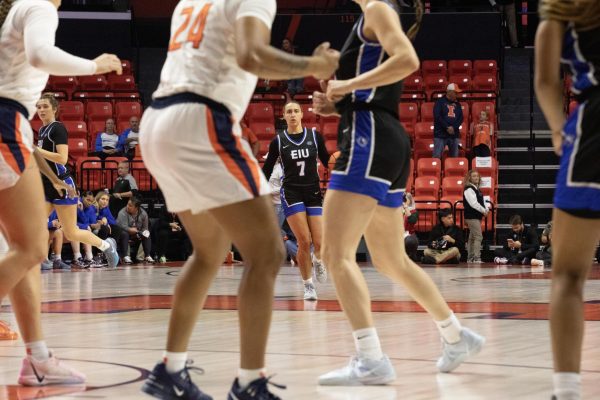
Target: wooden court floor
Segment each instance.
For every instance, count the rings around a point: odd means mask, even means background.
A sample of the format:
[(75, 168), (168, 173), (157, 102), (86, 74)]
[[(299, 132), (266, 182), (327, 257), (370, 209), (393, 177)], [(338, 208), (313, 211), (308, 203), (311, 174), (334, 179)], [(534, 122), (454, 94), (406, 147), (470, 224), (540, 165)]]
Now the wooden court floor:
[[(504, 399), (550, 400), (551, 387), (551, 360), (548, 325), (549, 271), (528, 268), (486, 265), (474, 267), (462, 265), (446, 268), (426, 268), (464, 324), (486, 336), (487, 344), (481, 353), (450, 374), (437, 374), (435, 365), (441, 346), (436, 328), (431, 320), (408, 296), (402, 288), (388, 281), (366, 264), (363, 269), (371, 291), (376, 322), (384, 349), (396, 367), (398, 378), (393, 385), (381, 387), (320, 387), (315, 384), (317, 376), (347, 363), (354, 350), (349, 326), (340, 310), (331, 282), (317, 286), (319, 302), (304, 302), (298, 270), (288, 265), (283, 267), (277, 283), (275, 305), (267, 358), (269, 371), (276, 374), (272, 381), (287, 385), (287, 390), (275, 390), (284, 399), (362, 400), (439, 399), (447, 400)], [(164, 266), (137, 266), (108, 270), (95, 270), (45, 273), (43, 277), (44, 303), (43, 321), (48, 344), (58, 355), (89, 376), (86, 387), (23, 388), (16, 385), (23, 349), (21, 341), (0, 341), (0, 399), (150, 399), (139, 391), (142, 381), (162, 354), (173, 285), (180, 270), (178, 265), (168, 264)], [(191, 342), (189, 356), (206, 371), (204, 375), (192, 375), (200, 387), (216, 399), (224, 399), (238, 366), (238, 334), (235, 296), (242, 269), (236, 265), (221, 268)], [(586, 288), (586, 332), (583, 361), (583, 393), (585, 399), (600, 399), (600, 266), (595, 265)], [(6, 302), (0, 311), (0, 318), (16, 324)]]

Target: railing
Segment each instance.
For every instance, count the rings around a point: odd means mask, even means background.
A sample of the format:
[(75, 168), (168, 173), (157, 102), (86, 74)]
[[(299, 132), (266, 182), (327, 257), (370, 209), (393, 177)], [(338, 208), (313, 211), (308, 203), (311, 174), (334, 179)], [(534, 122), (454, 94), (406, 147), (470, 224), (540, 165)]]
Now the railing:
[[(90, 190), (95, 191), (112, 187), (118, 175), (117, 167), (120, 159), (108, 159), (103, 161), (90, 159), (82, 161), (78, 169), (78, 185), (81, 190)], [(134, 159), (129, 162), (129, 171), (136, 181), (138, 186), (138, 190), (144, 192), (149, 192), (159, 190), (157, 183), (149, 172), (145, 167), (142, 160), (138, 159)]]

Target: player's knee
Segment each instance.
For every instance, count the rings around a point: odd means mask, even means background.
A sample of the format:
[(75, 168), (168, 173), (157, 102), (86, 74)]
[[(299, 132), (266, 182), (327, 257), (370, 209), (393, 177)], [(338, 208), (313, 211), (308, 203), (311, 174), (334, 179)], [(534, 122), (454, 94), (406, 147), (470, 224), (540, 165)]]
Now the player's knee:
[(12, 249), (18, 252), (20, 255), (19, 259), (29, 268), (37, 267), (41, 262), (45, 260), (48, 254), (48, 230), (37, 233), (34, 237), (30, 237), (22, 241), (17, 240), (16, 242), (11, 243)]
[(586, 279), (586, 275), (584, 271), (587, 269), (583, 267), (579, 269), (566, 270), (557, 268), (556, 262), (553, 266), (553, 275), (552, 279), (554, 288), (562, 292), (582, 292)]

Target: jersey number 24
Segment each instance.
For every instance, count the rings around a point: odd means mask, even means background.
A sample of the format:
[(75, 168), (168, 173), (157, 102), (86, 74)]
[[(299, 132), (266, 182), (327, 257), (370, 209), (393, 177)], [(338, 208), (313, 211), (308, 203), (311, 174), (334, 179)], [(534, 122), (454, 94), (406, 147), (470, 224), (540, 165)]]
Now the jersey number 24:
[(174, 51), (180, 49), (184, 42), (178, 41), (179, 37), (184, 31), (188, 30), (187, 37), (185, 42), (190, 42), (193, 44), (193, 48), (198, 49), (202, 40), (207, 17), (212, 4), (213, 3), (208, 3), (203, 6), (190, 27), (190, 22), (194, 14), (195, 8), (193, 7), (187, 7), (181, 10), (181, 16), (186, 17), (173, 36), (169, 45), (169, 51)]

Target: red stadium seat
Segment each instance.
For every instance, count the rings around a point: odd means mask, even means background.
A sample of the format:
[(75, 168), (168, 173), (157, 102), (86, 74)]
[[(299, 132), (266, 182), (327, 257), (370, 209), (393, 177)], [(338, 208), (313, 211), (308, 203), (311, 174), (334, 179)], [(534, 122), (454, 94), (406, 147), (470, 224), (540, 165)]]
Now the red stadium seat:
[(402, 93), (401, 97), (401, 101), (414, 102), (420, 103), (425, 101), (427, 100), (426, 95), (425, 93), (421, 92), (417, 93)]
[(420, 120), (423, 122), (429, 122), (433, 123), (434, 121), (434, 110), (435, 102), (424, 102), (426, 103), (422, 103), (420, 113)]
[(84, 91), (97, 90), (95, 91), (102, 90), (107, 90), (107, 82), (106, 78), (102, 75), (93, 75), (91, 76), (85, 76), (79, 77), (79, 90)]
[(415, 140), (420, 140), (424, 139), (429, 140), (433, 140), (434, 134), (434, 127), (433, 122), (420, 122), (416, 124), (415, 125)]
[(478, 74), (473, 79), (473, 84), (472, 89), (478, 91), (483, 91), (496, 92), (498, 91), (496, 75), (488, 74)]
[(449, 77), (448, 82), (457, 84), (460, 90), (464, 91), (468, 91), (471, 90), (472, 86), (472, 80), (470, 76), (471, 75), (461, 74), (454, 74)]
[(118, 121), (128, 121), (130, 117), (135, 116), (141, 119), (142, 113), (142, 107), (140, 103), (136, 102), (118, 102), (115, 106), (115, 116)]
[(313, 112), (312, 104), (302, 104), (301, 107), (303, 115), (302, 121), (303, 120), (304, 125), (308, 126), (308, 124), (316, 123), (317, 119), (317, 115)]
[(89, 101), (86, 106), (86, 113), (88, 122), (97, 121), (101, 121), (104, 123), (108, 119), (113, 117), (113, 107), (111, 102), (107, 102)]
[(415, 229), (418, 232), (430, 232), (437, 223), (437, 210), (438, 208), (437, 197), (425, 196), (419, 196), (415, 195), (414, 198), (416, 209), (418, 212), (418, 220)]
[(471, 77), (473, 68), (471, 60), (452, 60), (448, 62), (448, 73), (450, 76), (460, 74), (469, 75), (467, 76)]
[(406, 103), (399, 103), (398, 109), (400, 122), (402, 123), (406, 130), (414, 131), (414, 126), (417, 122), (419, 115), (419, 109), (417, 103), (412, 103), (408, 102)]
[(125, 131), (125, 130), (130, 128), (130, 124), (128, 120), (119, 120), (116, 124), (116, 131), (119, 135)]
[(29, 121), (33, 131), (36, 133), (38, 133), (40, 128), (44, 125), (43, 124), (41, 120), (37, 119), (32, 119), (34, 120)]
[(460, 102), (463, 115), (463, 125), (464, 123), (467, 127), (468, 126), (471, 118), (469, 103), (465, 102)]
[(326, 143), (326, 148), (329, 154), (332, 154), (338, 150), (337, 144), (337, 140), (329, 139), (331, 140), (326, 140), (325, 145)]
[(274, 124), (274, 117), (273, 106), (269, 103), (250, 103), (247, 109), (246, 114), (249, 123), (258, 122), (269, 123)]
[(417, 165), (417, 177), (434, 177), (439, 179), (441, 175), (441, 161), (436, 158), (419, 158)]
[(134, 158), (130, 164), (131, 174), (135, 179), (137, 184), (140, 191), (148, 191), (152, 190), (152, 176), (146, 168), (141, 158)]
[(421, 62), (421, 69), (423, 77), (426, 78), (431, 75), (440, 76), (447, 76), (447, 65), (446, 61), (442, 60), (426, 60)]
[(313, 93), (311, 92), (317, 91), (321, 91), (319, 80), (318, 80), (311, 76), (304, 78), (303, 89), (304, 92)]
[(117, 102), (122, 101), (135, 101), (139, 102), (141, 101), (141, 97), (139, 92), (135, 91), (126, 91), (122, 92), (116, 92), (112, 94), (112, 98)]
[(65, 121), (80, 121), (84, 120), (84, 111), (85, 109), (83, 103), (79, 101), (61, 101), (59, 107), (59, 119), (64, 122)]
[(469, 166), (468, 160), (466, 158), (458, 157), (452, 158), (446, 158), (444, 162), (444, 177), (459, 177), (464, 178), (468, 170)]
[(458, 196), (462, 200), (464, 188), (464, 177), (452, 176), (450, 177), (444, 177), (442, 181), (442, 196)]
[(81, 121), (62, 121), (69, 135), (69, 138), (82, 138), (87, 140), (87, 126), (85, 122)]
[(471, 169), (476, 170), (480, 173), (481, 176), (491, 177), (497, 180), (498, 176), (498, 164), (497, 160), (493, 157), (474, 157), (471, 162)]
[(473, 102), (471, 106), (471, 115), (473, 116), (473, 120), (477, 119), (478, 121), (481, 111), (486, 111), (488, 114), (488, 120), (494, 123), (497, 130), (497, 123), (495, 109), (495, 102)]
[(427, 158), (431, 158), (433, 151), (433, 139), (415, 139), (414, 148), (413, 153), (414, 151), (414, 159), (417, 163), (419, 159), (424, 157)]
[(87, 142), (87, 138), (68, 138), (68, 144), (69, 156), (76, 160), (82, 157), (87, 156), (88, 150)]
[(106, 183), (104, 179), (104, 173), (102, 163), (98, 157), (79, 157), (76, 162), (76, 167), (79, 178), (79, 186), (82, 191), (87, 190), (95, 191), (106, 187)]
[(107, 80), (108, 82), (108, 88), (111, 90), (120, 90), (135, 91), (136, 89), (135, 78), (131, 75), (109, 75)]
[(407, 91), (422, 91), (423, 89), (423, 78), (420, 74), (416, 73), (418, 74), (413, 74), (404, 79), (403, 83), (404, 85), (404, 90)]
[(122, 70), (122, 74), (125, 75), (131, 75), (132, 73), (132, 69), (131, 62), (127, 60), (121, 60)]
[(475, 76), (482, 74), (491, 74), (497, 77), (497, 71), (498, 73), (497, 62), (494, 60), (476, 60), (473, 64), (473, 72)]
[(68, 98), (71, 98), (72, 94), (76, 90), (78, 83), (78, 79), (73, 76), (50, 76), (48, 82), (48, 89), (52, 91), (63, 91), (67, 93)]
[(259, 140), (271, 140), (275, 135), (275, 128), (273, 123), (261, 122), (251, 122), (249, 127), (255, 134)]
[(440, 187), (439, 178), (426, 176), (427, 177), (419, 177), (415, 178), (415, 184), (414, 189), (415, 197), (420, 196), (426, 196), (434, 198), (437, 200), (439, 197), (439, 191)]
[(412, 193), (412, 191), (414, 184), (414, 171), (415, 167), (414, 164), (415, 164), (413, 159), (411, 157), (410, 162), (409, 173), (406, 186), (406, 193)]
[(339, 123), (337, 122), (327, 122), (322, 125), (322, 129), (321, 133), (322, 133), (326, 140), (337, 140), (338, 136), (338, 129)]
[(425, 91), (428, 98), (431, 98), (433, 92), (445, 92), (448, 84), (446, 76), (434, 75), (424, 77), (425, 87)]

